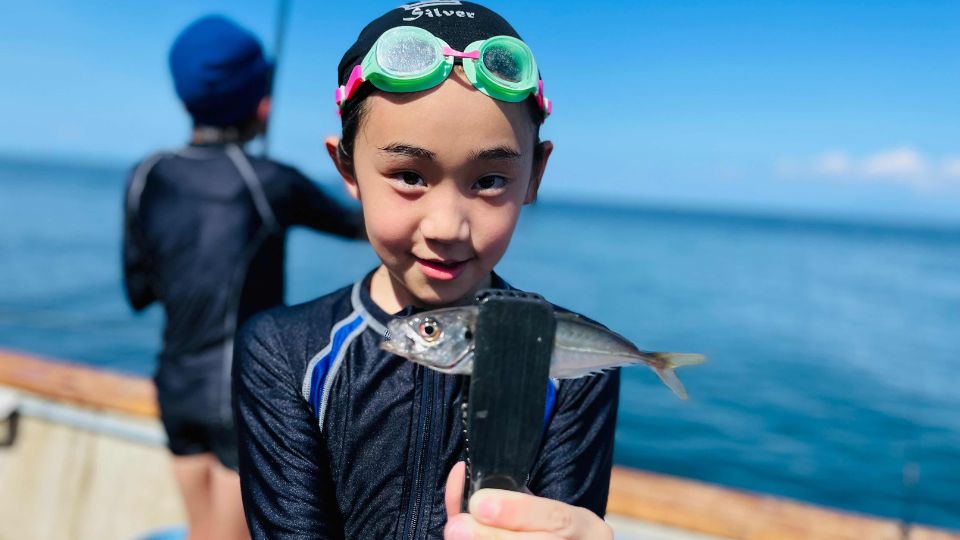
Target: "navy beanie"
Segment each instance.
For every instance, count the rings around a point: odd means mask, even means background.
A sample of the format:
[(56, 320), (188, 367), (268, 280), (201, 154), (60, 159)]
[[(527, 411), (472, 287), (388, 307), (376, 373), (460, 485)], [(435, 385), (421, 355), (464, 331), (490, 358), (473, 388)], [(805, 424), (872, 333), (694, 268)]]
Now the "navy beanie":
[(170, 50), (169, 63), (177, 94), (197, 124), (215, 126), (229, 126), (248, 120), (255, 114), (258, 103), (267, 93), (273, 66), (265, 57), (259, 40), (251, 33), (223, 16), (212, 15), (203, 17), (192, 23), (179, 34)]

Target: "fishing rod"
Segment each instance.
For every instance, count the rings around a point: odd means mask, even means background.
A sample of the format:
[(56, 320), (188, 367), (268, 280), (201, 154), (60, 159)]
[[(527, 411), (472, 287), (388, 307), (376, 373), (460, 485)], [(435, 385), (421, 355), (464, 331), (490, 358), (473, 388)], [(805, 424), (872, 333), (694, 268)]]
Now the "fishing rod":
[[(276, 24), (275, 29), (275, 37), (273, 49), (273, 64), (271, 73), (269, 78), (267, 95), (271, 97), (271, 111), (270, 116), (273, 116), (273, 111), (275, 107), (275, 102), (273, 99), (274, 92), (285, 40), (289, 16), (289, 0), (279, 0), (277, 8)], [(269, 150), (269, 119), (261, 137), (262, 141), (262, 157), (267, 158)]]

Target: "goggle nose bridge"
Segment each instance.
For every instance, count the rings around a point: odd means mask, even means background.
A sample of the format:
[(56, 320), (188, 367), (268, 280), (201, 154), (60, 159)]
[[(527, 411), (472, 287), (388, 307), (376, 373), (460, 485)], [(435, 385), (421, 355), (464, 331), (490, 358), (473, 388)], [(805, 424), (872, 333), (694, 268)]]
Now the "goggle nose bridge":
[(447, 46), (442, 48), (442, 54), (445, 56), (449, 56), (455, 58), (466, 58), (475, 59), (475, 60), (480, 58), (480, 51), (464, 52), (458, 51)]

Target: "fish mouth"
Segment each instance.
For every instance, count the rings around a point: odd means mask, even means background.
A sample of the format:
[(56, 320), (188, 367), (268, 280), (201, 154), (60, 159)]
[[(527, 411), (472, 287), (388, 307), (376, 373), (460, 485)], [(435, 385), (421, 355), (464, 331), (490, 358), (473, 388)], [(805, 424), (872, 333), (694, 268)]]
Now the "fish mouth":
[(406, 324), (397, 325), (391, 322), (388, 326), (383, 339), (379, 346), (381, 350), (405, 357), (412, 349), (415, 342), (413, 338), (412, 331)]
[(382, 341), (379, 346), (381, 350), (395, 354), (399, 353), (398, 352), (397, 348), (394, 342), (390, 339), (385, 339), (387, 340)]
[(405, 336), (395, 336), (389, 340), (385, 340), (380, 343), (380, 350), (404, 357), (410, 360), (416, 360), (413, 355), (413, 350), (414, 340)]

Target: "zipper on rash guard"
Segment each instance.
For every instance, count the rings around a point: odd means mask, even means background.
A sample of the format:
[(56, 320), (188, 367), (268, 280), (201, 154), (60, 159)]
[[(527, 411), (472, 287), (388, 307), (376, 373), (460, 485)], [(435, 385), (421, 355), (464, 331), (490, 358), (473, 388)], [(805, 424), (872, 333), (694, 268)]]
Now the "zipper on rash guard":
[(418, 365), (416, 367), (422, 382), (422, 388), (420, 400), (420, 408), (416, 427), (420, 438), (414, 457), (415, 470), (407, 512), (408, 519), (404, 537), (416, 539), (422, 503), (422, 486), (430, 434), (435, 377), (433, 373)]

